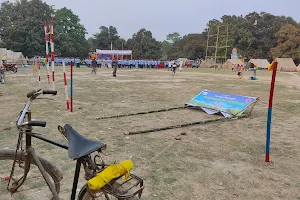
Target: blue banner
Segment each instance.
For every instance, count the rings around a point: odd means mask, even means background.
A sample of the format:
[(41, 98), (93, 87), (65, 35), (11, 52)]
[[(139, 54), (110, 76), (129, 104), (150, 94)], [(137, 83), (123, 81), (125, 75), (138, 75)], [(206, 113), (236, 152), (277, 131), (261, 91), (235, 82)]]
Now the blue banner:
[(230, 115), (234, 115), (237, 116), (242, 114), (247, 108), (249, 106), (258, 100), (257, 99), (256, 97), (242, 96), (230, 94), (225, 94), (211, 91), (207, 90), (203, 90), (203, 91), (187, 103), (187, 105), (192, 106), (198, 106), (198, 107), (211, 109), (217, 111), (226, 113)]

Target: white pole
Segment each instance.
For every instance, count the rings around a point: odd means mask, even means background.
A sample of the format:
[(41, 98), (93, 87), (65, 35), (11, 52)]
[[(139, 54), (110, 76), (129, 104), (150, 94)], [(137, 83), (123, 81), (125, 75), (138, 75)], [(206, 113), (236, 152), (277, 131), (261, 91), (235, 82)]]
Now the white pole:
[(55, 90), (55, 71), (54, 73), (55, 69), (54, 60), (55, 55), (54, 50), (54, 34), (53, 25), (54, 21), (54, 17), (52, 14), (51, 18), (50, 31), (50, 38), (51, 54), (51, 59), (52, 63), (51, 61), (52, 67), (52, 76), (53, 90)]
[(65, 66), (65, 62), (63, 58), (63, 68), (64, 82), (65, 91), (66, 101), (66, 105), (67, 109), (70, 109), (68, 92), (67, 87), (67, 78)]
[(44, 24), (45, 38), (46, 54), (46, 60), (45, 64), (47, 73), (48, 86), (50, 89), (50, 82), (49, 67), (49, 60), (48, 62), (49, 56), (49, 49), (48, 42), (49, 44), (48, 36), (48, 32), (47, 27), (46, 20), (44, 20)]

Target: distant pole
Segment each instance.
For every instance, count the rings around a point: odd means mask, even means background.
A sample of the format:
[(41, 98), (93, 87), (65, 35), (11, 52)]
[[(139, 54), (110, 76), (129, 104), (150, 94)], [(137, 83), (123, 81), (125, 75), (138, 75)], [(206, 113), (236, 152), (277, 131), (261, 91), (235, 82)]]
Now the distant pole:
[[(124, 60), (124, 55), (122, 53), (122, 60)], [(123, 41), (122, 43), (122, 52), (123, 50)]]
[(272, 109), (273, 99), (274, 89), (276, 77), (277, 68), (278, 62), (274, 62), (273, 67), (272, 77), (270, 89), (269, 103), (268, 112), (267, 124), (266, 141), (266, 157), (265, 161), (268, 162), (270, 162), (270, 145), (271, 129), (272, 113)]
[(73, 112), (73, 63), (71, 60), (70, 67), (70, 112)]
[(46, 20), (44, 20), (44, 24), (45, 38), (46, 54), (45, 58), (46, 58), (45, 66), (46, 66), (47, 75), (48, 85), (50, 89), (50, 82), (49, 67), (49, 46), (48, 33), (49, 35), (47, 28)]
[(68, 94), (67, 83), (67, 78), (65, 65), (65, 61), (63, 59), (63, 69), (64, 83), (65, 90), (66, 102), (66, 106), (68, 110), (70, 109), (69, 100)]
[(54, 22), (54, 17), (52, 14), (51, 18), (50, 27), (50, 38), (51, 54), (51, 59), (52, 63), (51, 61), (52, 69), (52, 78), (53, 86), (53, 90), (55, 90), (55, 67), (54, 63), (55, 59), (54, 46), (54, 26), (53, 28)]
[(38, 77), (39, 85), (41, 80), (40, 75), (41, 75), (40, 68), (40, 58), (38, 58)]

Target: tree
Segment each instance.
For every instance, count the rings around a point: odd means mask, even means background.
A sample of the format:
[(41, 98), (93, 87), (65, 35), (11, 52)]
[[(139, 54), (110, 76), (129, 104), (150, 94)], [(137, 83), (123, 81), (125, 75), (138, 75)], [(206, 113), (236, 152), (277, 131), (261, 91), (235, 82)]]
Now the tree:
[(87, 39), (89, 50), (90, 51), (94, 51), (95, 50), (94, 43), (95, 43), (94, 39), (95, 41), (94, 37), (90, 37)]
[(95, 34), (94, 35), (94, 47), (96, 47), (98, 49), (112, 49), (110, 48), (117, 49), (121, 49), (122, 47), (122, 41), (124, 46), (124, 39), (122, 40), (118, 34), (117, 30), (115, 27), (111, 26), (108, 27), (102, 26), (99, 28), (100, 32)]
[(168, 58), (168, 52), (170, 51), (172, 44), (166, 40), (164, 40), (161, 45), (162, 45), (162, 50), (161, 48), (162, 54), (162, 58), (163, 60), (167, 60)]
[[(228, 25), (229, 29), (229, 38), (228, 45), (232, 48), (236, 47), (239, 51), (238, 53), (249, 58), (265, 58), (272, 59), (271, 49), (275, 47), (277, 43), (275, 35), (283, 25), (287, 24), (291, 24), (295, 25), (297, 24), (293, 19), (289, 17), (279, 16), (275, 16), (264, 12), (260, 13), (253, 12), (245, 16), (236, 16), (224, 15), (219, 22), (219, 20), (213, 20), (209, 21), (208, 25), (211, 29), (212, 26), (217, 27), (217, 25)], [(220, 38), (219, 44), (225, 44), (225, 38)], [(224, 50), (220, 49), (219, 53), (224, 55)], [(229, 50), (227, 56), (230, 56), (230, 52)], [(216, 33), (216, 30), (210, 32)]]
[(292, 58), (296, 60), (300, 60), (300, 27), (294, 26), (296, 25), (287, 24), (283, 26), (282, 26), (279, 31), (275, 34), (275, 36), (277, 40), (277, 46), (271, 49), (271, 53), (273, 57), (274, 58), (279, 57), (283, 57)]
[(179, 33), (177, 32), (173, 32), (175, 33), (168, 34), (167, 37), (167, 41), (171, 41), (169, 42), (173, 43), (181, 39), (181, 37)]
[(143, 59), (141, 58), (148, 59), (157, 59), (161, 58), (161, 43), (154, 38), (152, 37), (152, 33), (143, 28), (133, 35), (131, 39), (128, 39), (127, 44), (127, 45), (129, 49), (133, 50), (133, 57), (136, 58)]
[(26, 56), (43, 55), (45, 51), (44, 31), (43, 26), (43, 20), (48, 19), (53, 11), (51, 7), (45, 3), (40, 0), (23, 0), (21, 1), (17, 1), (13, 3), (6, 1), (1, 4), (0, 13), (0, 36), (5, 47), (14, 51), (21, 51)]
[(206, 44), (206, 35), (207, 34), (204, 33), (200, 34), (189, 34), (184, 36), (179, 40), (172, 44), (171, 48), (168, 52), (168, 58), (171, 59), (176, 59), (180, 57), (188, 58), (190, 59), (205, 58)]
[(88, 53), (89, 49), (88, 42), (85, 38), (86, 30), (82, 24), (80, 24), (80, 20), (78, 16), (74, 14), (71, 10), (65, 7), (60, 9), (55, 12), (55, 19), (54, 24), (55, 32), (56, 40), (55, 38), (56, 50), (56, 54), (63, 56), (70, 56), (85, 57)]

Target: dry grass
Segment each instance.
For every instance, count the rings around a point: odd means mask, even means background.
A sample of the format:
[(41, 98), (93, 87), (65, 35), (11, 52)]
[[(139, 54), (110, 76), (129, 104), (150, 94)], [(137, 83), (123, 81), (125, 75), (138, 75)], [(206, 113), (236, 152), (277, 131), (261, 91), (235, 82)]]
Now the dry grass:
[[(70, 113), (65, 110), (63, 81), (61, 70), (57, 70), (57, 81), (56, 86), (59, 93), (58, 97), (49, 97), (53, 100), (38, 100), (32, 106), (33, 118), (48, 121), (47, 127), (43, 129), (36, 129), (54, 140), (63, 141), (56, 128), (58, 124), (70, 123), (79, 132), (88, 138), (101, 140), (108, 145), (107, 159), (111, 161), (127, 159), (132, 156), (135, 165), (134, 172), (145, 180), (146, 187), (142, 199), (147, 200), (196, 199), (256, 199), (300, 199), (300, 162), (299, 111), (300, 100), (299, 87), (300, 74), (292, 73), (279, 73), (274, 97), (271, 154), (272, 162), (267, 165), (264, 161), (266, 124), (270, 79), (270, 72), (264, 71), (258, 71), (258, 81), (249, 81), (246, 76), (252, 73), (245, 72), (245, 79), (239, 80), (231, 71), (219, 71), (215, 73), (210, 69), (187, 69), (183, 72), (178, 72), (174, 78), (167, 70), (118, 70), (118, 78), (113, 78), (111, 69), (100, 69), (96, 76), (90, 74), (90, 69), (84, 68), (76, 68), (74, 75), (74, 113)], [(251, 117), (234, 121), (194, 126), (146, 134), (136, 135), (127, 137), (123, 134), (128, 131), (141, 130), (160, 127), (205, 119), (211, 117), (199, 111), (181, 110), (115, 119), (95, 120), (96, 117), (181, 106), (204, 89), (228, 93), (261, 97)], [(0, 91), (3, 95), (0, 99), (0, 146), (13, 148), (17, 141), (16, 127), (10, 123), (15, 121), (26, 100), (25, 95), (32, 88), (47, 88), (45, 78), (39, 86), (30, 69), (22, 69), (16, 74), (7, 74), (7, 83), (0, 86)], [(34, 139), (35, 148), (39, 155), (53, 162), (64, 174), (61, 194), (63, 199), (69, 199), (75, 162), (69, 159), (66, 151), (57, 148)], [(39, 180), (32, 179), (23, 185), (27, 189), (9, 198), (16, 199), (44, 199), (40, 195), (47, 191), (47, 187)], [(10, 197), (5, 190), (5, 182), (1, 181), (0, 194), (1, 200)], [(182, 132), (187, 132), (187, 136), (181, 136), (182, 140), (173, 139)], [(80, 182), (81, 187), (84, 183), (83, 177)], [(9, 126), (11, 130), (3, 130)]]

